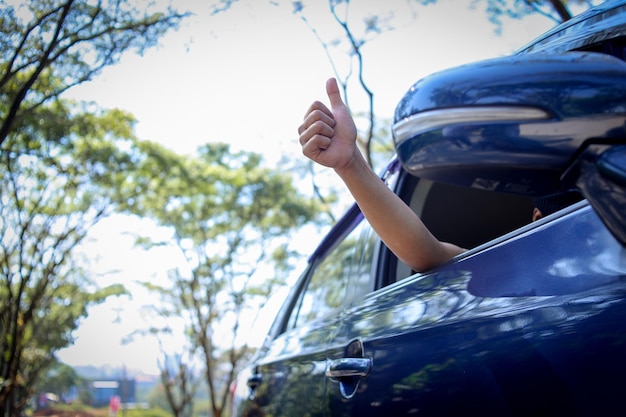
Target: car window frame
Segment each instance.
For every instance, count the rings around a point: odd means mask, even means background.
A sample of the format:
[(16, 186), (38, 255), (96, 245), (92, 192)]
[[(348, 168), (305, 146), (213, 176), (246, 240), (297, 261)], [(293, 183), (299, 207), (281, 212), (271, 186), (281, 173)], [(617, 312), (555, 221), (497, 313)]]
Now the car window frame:
[[(302, 295), (306, 290), (312, 277), (320, 263), (355, 229), (364, 222), (367, 222), (364, 217), (359, 208), (354, 204), (348, 209), (344, 215), (327, 234), (310, 257), (304, 270), (289, 293), (278, 313), (268, 335), (268, 341), (274, 340), (283, 334), (298, 328), (299, 326), (290, 329), (289, 324), (291, 316), (299, 301)], [(322, 319), (324, 317), (319, 317), (315, 320)], [(368, 223), (367, 227), (371, 227)]]

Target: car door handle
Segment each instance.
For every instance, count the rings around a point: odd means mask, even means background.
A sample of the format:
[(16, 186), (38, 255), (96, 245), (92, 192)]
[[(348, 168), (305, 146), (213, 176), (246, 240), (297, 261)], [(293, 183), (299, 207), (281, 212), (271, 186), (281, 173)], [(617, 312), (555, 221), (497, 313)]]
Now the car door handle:
[(255, 399), (256, 393), (256, 389), (261, 385), (262, 381), (262, 374), (259, 373), (255, 371), (247, 380), (246, 383), (249, 389), (248, 400), (252, 401)]
[(338, 379), (349, 377), (364, 377), (368, 375), (372, 367), (372, 358), (342, 358), (340, 359), (330, 360), (326, 370), (326, 376), (331, 378)]
[(256, 373), (252, 375), (247, 379), (247, 386), (252, 390), (254, 390), (261, 384), (262, 380), (262, 376), (260, 373)]

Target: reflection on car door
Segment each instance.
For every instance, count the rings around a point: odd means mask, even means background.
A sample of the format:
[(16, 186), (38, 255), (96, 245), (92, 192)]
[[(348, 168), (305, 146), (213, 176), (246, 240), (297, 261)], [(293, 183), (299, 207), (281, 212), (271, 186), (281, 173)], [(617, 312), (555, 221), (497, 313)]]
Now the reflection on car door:
[[(341, 313), (352, 301), (373, 290), (371, 267), (373, 245), (377, 240), (359, 210), (355, 206), (333, 230), (313, 256), (308, 269), (298, 283), (296, 289), (285, 304), (286, 312), (277, 335), (258, 356), (247, 379), (252, 394), (239, 415), (306, 416), (325, 416), (326, 359), (327, 355), (326, 348), (339, 324)], [(351, 291), (346, 291), (349, 282)]]
[(338, 316), (332, 313), (337, 309), (336, 300), (340, 300), (345, 288), (340, 281), (328, 287), (321, 286), (319, 281), (320, 275), (314, 275), (315, 268), (310, 268), (302, 275), (298, 290), (293, 292), (292, 298), (287, 300), (288, 314), (281, 333), (261, 348), (244, 378), (249, 389), (248, 399), (240, 406), (237, 416), (296, 416), (301, 415), (324, 416), (324, 400), (326, 348), (332, 329), (337, 328)]
[[(626, 333), (616, 333), (626, 316), (626, 266), (623, 249), (605, 228), (593, 210), (583, 204), (568, 215), (531, 225), (506, 237), (501, 241), (473, 251), (459, 261), (443, 266), (432, 273), (414, 276), (371, 294), (347, 313), (329, 347), (329, 383), (327, 390), (329, 416), (452, 415), (610, 415), (611, 411), (622, 408), (626, 369)], [(358, 361), (337, 361), (346, 357), (360, 357)]]

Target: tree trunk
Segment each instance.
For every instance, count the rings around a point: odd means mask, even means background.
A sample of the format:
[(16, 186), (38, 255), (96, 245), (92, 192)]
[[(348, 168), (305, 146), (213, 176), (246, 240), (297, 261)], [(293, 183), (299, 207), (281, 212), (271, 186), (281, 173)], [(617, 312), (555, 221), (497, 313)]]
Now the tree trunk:
[(550, 0), (550, 3), (559, 16), (562, 22), (568, 21), (572, 18), (571, 14), (565, 6), (565, 4), (560, 0)]

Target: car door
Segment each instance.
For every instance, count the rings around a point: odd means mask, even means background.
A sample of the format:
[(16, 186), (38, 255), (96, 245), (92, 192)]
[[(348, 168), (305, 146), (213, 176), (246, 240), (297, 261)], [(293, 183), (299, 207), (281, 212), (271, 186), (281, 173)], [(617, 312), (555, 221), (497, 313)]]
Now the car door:
[[(355, 205), (330, 232), (311, 257), (308, 266), (285, 303), (270, 334), (269, 339), (256, 355), (246, 373), (239, 378), (238, 387), (242, 386), (241, 377), (248, 391), (243, 402), (237, 401), (235, 415), (308, 416), (322, 416), (326, 414), (325, 402), (327, 345), (336, 331), (343, 309), (362, 294), (371, 292), (373, 287), (372, 277), (370, 272), (374, 238), (371, 229)], [(365, 274), (358, 271), (358, 265), (364, 265)]]
[(626, 366), (626, 331), (622, 323), (626, 313), (626, 256), (622, 247), (585, 202), (471, 250), (461, 257), (426, 274), (417, 274), (372, 293), (348, 311), (329, 346), (328, 368), (328, 416), (453, 415), (606, 415), (622, 407)]

